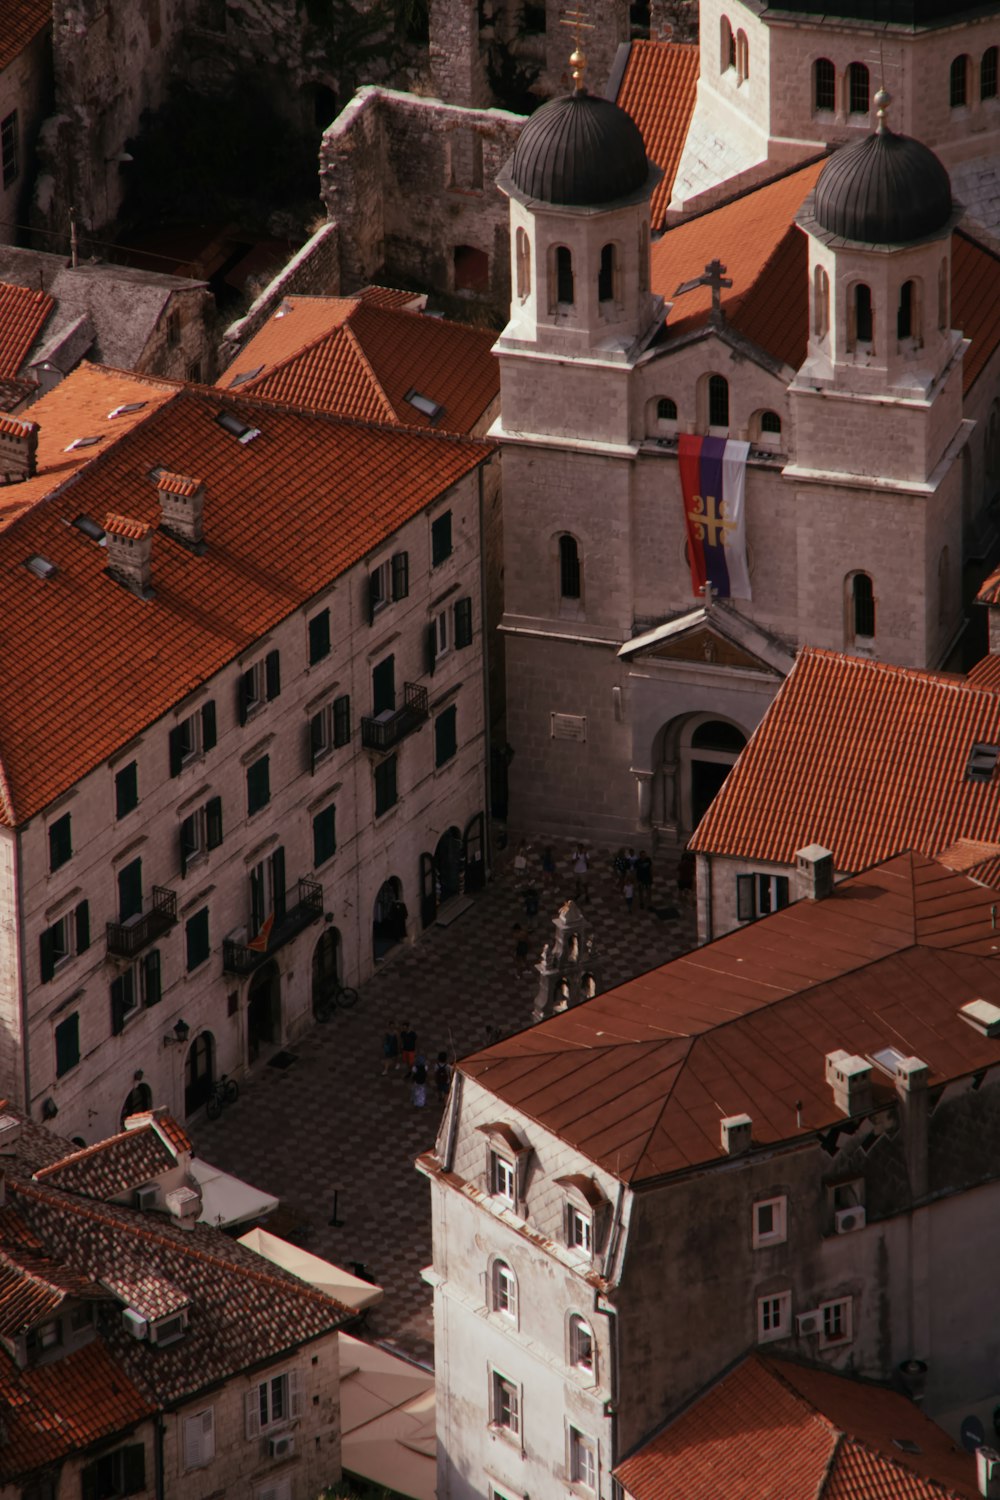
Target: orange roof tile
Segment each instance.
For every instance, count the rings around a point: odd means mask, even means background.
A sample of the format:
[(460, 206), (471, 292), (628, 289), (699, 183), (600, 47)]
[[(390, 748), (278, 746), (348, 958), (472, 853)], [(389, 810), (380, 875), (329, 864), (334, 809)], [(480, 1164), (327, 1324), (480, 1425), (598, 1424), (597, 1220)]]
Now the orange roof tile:
[[(249, 343), (218, 382), (220, 386), (317, 411), (466, 434), (474, 428), (499, 392), (499, 369), (492, 352), (494, 333), (382, 304), (367, 295), (354, 300), (288, 297), (258, 335)], [(412, 388), (444, 408), (435, 422), (405, 399)]]
[[(21, 483), (0, 487), (0, 532), (26, 510), (100, 456), (112, 441), (148, 416), (155, 407), (170, 399), (178, 389), (178, 382), (111, 370), (85, 362), (30, 408), (30, 418), (39, 425), (36, 476)], [(86, 448), (69, 448), (70, 443), (85, 436), (100, 436), (101, 442)], [(129, 406), (139, 408), (131, 411), (119, 410)]]
[[(46, 292), (0, 282), (0, 379), (14, 379), (55, 305), (53, 297)], [(4, 12), (4, 29), (8, 23)]]
[(695, 103), (699, 64), (699, 48), (695, 45), (635, 39), (631, 45), (616, 102), (632, 117), (642, 134), (648, 156), (665, 174), (654, 192), (651, 202), (651, 224), (654, 230), (662, 226)]
[[(683, 1495), (685, 1500), (714, 1500), (723, 1490), (728, 1500), (972, 1500), (977, 1494), (974, 1459), (954, 1446), (948, 1435), (899, 1392), (824, 1370), (810, 1369), (783, 1360), (751, 1355), (710, 1389), (665, 1429), (615, 1468), (614, 1475), (634, 1500), (662, 1500), (663, 1496)], [(905, 1452), (897, 1443), (908, 1441), (917, 1445), (918, 1453)]]
[(987, 605), (1000, 604), (1000, 567), (994, 569), (981, 586), (976, 596), (977, 602)]
[[(489, 456), (490, 445), (438, 434), (356, 423), (191, 389), (178, 391), (77, 473), (76, 482), (21, 514), (0, 535), (0, 590), (4, 599), (0, 661), (0, 767), (5, 774), (8, 806), (0, 809), (2, 820), (25, 820), (159, 717)], [(199, 474), (205, 484), (205, 551), (200, 557), (159, 531), (153, 538), (152, 601), (142, 601), (108, 577), (105, 551), (65, 522), (82, 513), (103, 518), (109, 498), (137, 522), (157, 526), (161, 507), (149, 471), (164, 464), (173, 472)], [(240, 444), (214, 420), (224, 408), (247, 414), (261, 434), (250, 444)], [(32, 553), (53, 561), (57, 572), (43, 581), (24, 566)], [(129, 660), (130, 691), (121, 692), (121, 661)]]
[(952, 235), (952, 302), (951, 327), (960, 329), (971, 341), (971, 347), (966, 351), (963, 369), (963, 390), (967, 393), (1000, 343), (1000, 258), (960, 230)]
[(6, 1358), (0, 1366), (0, 1398), (4, 1407), (5, 1442), (0, 1450), (0, 1477), (6, 1482), (87, 1449), (98, 1440), (129, 1431), (156, 1409), (131, 1382), (100, 1340), (95, 1340), (51, 1363), (22, 1370)]
[(987, 690), (995, 691), (1000, 690), (1000, 655), (992, 653), (984, 657), (970, 669), (967, 675), (967, 679), (970, 685)]
[(52, 19), (52, 0), (3, 0), (3, 24), (0, 30), (0, 72), (7, 68)]
[(1000, 842), (1000, 778), (976, 783), (965, 778), (970, 752), (976, 743), (1000, 745), (1000, 696), (961, 679), (810, 648), (803, 651), (692, 839), (696, 851), (790, 865), (798, 849), (816, 841), (832, 851), (837, 870), (856, 871), (906, 848), (934, 855), (960, 838)]
[(191, 1143), (186, 1134), (168, 1115), (157, 1116), (157, 1124), (169, 1126), (161, 1133), (167, 1137), (167, 1145), (150, 1117), (148, 1123), (125, 1130), (112, 1137), (76, 1151), (37, 1170), (33, 1178), (66, 1191), (96, 1198), (110, 1198), (146, 1183), (176, 1166), (178, 1150), (191, 1151)]
[[(796, 1140), (843, 1120), (825, 1080), (824, 1056), (838, 1047), (865, 1055), (888, 1042), (926, 1061), (933, 1084), (1000, 1062), (1000, 1042), (980, 1034), (960, 1018), (958, 1008), (974, 995), (1000, 1004), (1000, 961), (996, 948), (995, 893), (923, 856), (907, 854), (841, 884), (823, 901), (797, 903), (460, 1061), (458, 1069), (622, 1181), (636, 1185), (724, 1158), (719, 1121), (728, 1115), (750, 1114), (756, 1146)], [(890, 1083), (872, 1082), (877, 1104), (896, 1098)]]

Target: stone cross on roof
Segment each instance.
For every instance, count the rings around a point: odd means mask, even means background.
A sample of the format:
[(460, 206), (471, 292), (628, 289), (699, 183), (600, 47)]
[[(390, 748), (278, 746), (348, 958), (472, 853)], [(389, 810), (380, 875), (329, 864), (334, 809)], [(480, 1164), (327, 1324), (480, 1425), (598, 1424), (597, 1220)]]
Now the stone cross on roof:
[(725, 277), (726, 267), (716, 258), (707, 264), (702, 275), (680, 284), (675, 291), (674, 296), (679, 296), (705, 285), (711, 287), (712, 297), (711, 317), (713, 321), (722, 321), (723, 315), (721, 300), (721, 290), (732, 286), (732, 279)]

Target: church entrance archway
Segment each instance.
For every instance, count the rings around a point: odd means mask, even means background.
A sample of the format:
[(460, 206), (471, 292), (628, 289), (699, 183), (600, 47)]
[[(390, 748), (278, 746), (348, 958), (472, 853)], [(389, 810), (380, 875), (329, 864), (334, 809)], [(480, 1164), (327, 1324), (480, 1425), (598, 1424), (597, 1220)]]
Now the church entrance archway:
[(314, 948), (312, 959), (311, 994), (313, 1010), (331, 998), (339, 988), (341, 969), (341, 936), (337, 927), (328, 927), (322, 933)]
[(191, 1115), (206, 1103), (211, 1093), (214, 1080), (214, 1038), (211, 1032), (205, 1031), (198, 1035), (190, 1045), (185, 1063), (185, 1114)]
[(373, 909), (373, 958), (377, 962), (406, 937), (407, 910), (402, 898), (402, 887), (398, 877), (392, 876), (383, 883), (376, 896)]
[(654, 771), (651, 812), (654, 825), (669, 837), (683, 844), (700, 822), (746, 743), (747, 737), (741, 726), (719, 716), (703, 713), (673, 719), (661, 729), (654, 742), (652, 764)]
[(251, 1065), (258, 1060), (262, 1048), (276, 1043), (279, 1039), (280, 1021), (280, 976), (276, 963), (271, 960), (255, 971), (249, 987), (247, 1014), (247, 1042), (248, 1060)]
[(746, 736), (734, 725), (722, 719), (705, 719), (693, 728), (690, 744), (690, 785), (691, 829), (696, 828), (725, 780), (729, 771), (746, 743)]

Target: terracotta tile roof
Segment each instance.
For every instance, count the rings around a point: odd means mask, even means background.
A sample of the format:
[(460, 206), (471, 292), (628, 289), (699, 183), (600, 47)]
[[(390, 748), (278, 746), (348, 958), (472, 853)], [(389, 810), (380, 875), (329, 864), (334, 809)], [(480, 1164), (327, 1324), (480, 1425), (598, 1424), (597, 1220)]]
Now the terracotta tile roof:
[[(97, 458), (111, 442), (149, 415), (154, 408), (174, 396), (179, 383), (104, 369), (98, 365), (82, 364), (45, 396), (36, 401), (22, 418), (38, 422), (39, 432), (36, 476), (18, 484), (0, 487), (0, 531), (39, 500)], [(103, 441), (91, 447), (68, 449), (73, 440), (89, 435), (100, 436)], [(130, 412), (118, 410), (129, 405), (141, 408)]]
[[(470, 433), (499, 393), (499, 368), (492, 352), (494, 333), (390, 306), (368, 296), (352, 299), (288, 298), (219, 380), (219, 386), (316, 411), (456, 433)], [(405, 399), (414, 389), (444, 409), (434, 422)]]
[(722, 1158), (720, 1119), (745, 1112), (752, 1117), (755, 1144), (796, 1139), (800, 1129), (815, 1131), (842, 1120), (825, 1079), (824, 1055), (839, 1048), (865, 1055), (890, 1041), (904, 1052), (924, 1058), (934, 1083), (1000, 1062), (1000, 1041), (983, 1037), (957, 1015), (960, 1005), (977, 995), (1000, 1004), (1000, 970), (993, 919), (996, 894), (922, 856), (907, 854), (841, 884), (823, 902), (802, 901), (461, 1061), (459, 1069), (624, 1182), (638, 1183)]
[[(0, 533), (0, 590), (4, 599), (0, 661), (0, 769), (7, 788), (0, 821), (25, 820), (213, 675), (490, 455), (491, 445), (438, 434), (359, 424), (188, 388), (157, 407), (79, 472), (74, 485), (33, 506)], [(106, 574), (106, 552), (65, 522), (82, 513), (103, 519), (109, 497), (134, 520), (156, 526), (161, 508), (149, 471), (164, 464), (173, 472), (201, 475), (206, 488), (204, 555), (199, 556), (159, 531), (152, 541), (152, 601), (140, 600)], [(226, 409), (246, 416), (261, 432), (253, 442), (241, 444), (215, 420)], [(53, 561), (57, 572), (43, 581), (24, 566), (33, 553)], [(128, 655), (131, 691), (121, 693), (121, 659)]]
[(664, 173), (663, 179), (654, 192), (651, 203), (651, 224), (654, 230), (662, 226), (695, 103), (699, 65), (699, 48), (695, 45), (635, 39), (631, 44), (628, 59), (616, 99), (619, 106), (629, 113), (642, 133), (648, 155)]
[(938, 860), (947, 867), (964, 873), (988, 886), (1000, 889), (1000, 844), (989, 843), (960, 839), (937, 855)]
[(37, 390), (38, 384), (35, 380), (23, 379), (0, 379), (0, 412), (13, 412), (31, 398)]
[[(39, 335), (55, 304), (54, 299), (46, 292), (0, 282), (0, 380), (15, 379), (23, 362)], [(5, 9), (4, 30), (8, 23)]]
[[(665, 1496), (683, 1495), (685, 1500), (713, 1500), (724, 1491), (727, 1500), (972, 1500), (977, 1494), (974, 1459), (955, 1447), (948, 1435), (901, 1394), (860, 1380), (752, 1354), (711, 1388), (664, 1430), (614, 1469), (614, 1475), (634, 1500), (661, 1500)], [(896, 1440), (917, 1444), (918, 1453), (903, 1452)]]
[(970, 685), (984, 690), (993, 691), (1000, 690), (1000, 655), (990, 654), (983, 658), (970, 669), (967, 675), (967, 679)]
[(833, 852), (837, 870), (854, 872), (906, 848), (934, 855), (960, 838), (1000, 842), (1000, 779), (972, 782), (965, 776), (971, 750), (976, 743), (1000, 745), (1000, 696), (961, 679), (808, 648), (802, 651), (768, 711), (690, 842), (694, 850), (790, 865), (798, 849), (816, 841)]
[(45, 1245), (12, 1206), (0, 1207), (0, 1334), (6, 1337), (16, 1336), (53, 1313), (67, 1297), (93, 1298), (102, 1294), (92, 1278), (80, 1274), (49, 1254)]
[(0, 72), (6, 69), (18, 56), (52, 20), (52, 0), (3, 0), (3, 24), (0, 30)]
[(169, 1316), (190, 1306), (191, 1297), (154, 1267), (144, 1263), (135, 1257), (120, 1254), (115, 1257), (113, 1269), (102, 1274), (102, 1283), (123, 1303), (150, 1321)]
[(1000, 604), (1000, 566), (990, 574), (981, 586), (976, 597), (978, 602), (985, 605), (995, 605)]
[(185, 1133), (171, 1120), (171, 1130), (162, 1133), (184, 1143), (173, 1150), (153, 1123), (126, 1130), (108, 1139), (69, 1154), (61, 1160), (41, 1168), (33, 1174), (36, 1181), (43, 1181), (54, 1187), (98, 1199), (110, 1198), (143, 1185), (177, 1165), (177, 1149), (190, 1152), (191, 1144)]
[(336, 1329), (353, 1315), (350, 1310), (204, 1224), (186, 1231), (163, 1216), (144, 1216), (128, 1208), (81, 1199), (38, 1183), (8, 1179), (8, 1195), (51, 1254), (80, 1275), (101, 1281), (121, 1279), (125, 1290), (134, 1276), (139, 1294), (157, 1297), (185, 1294), (190, 1303), (186, 1332), (177, 1342), (155, 1348), (130, 1336), (115, 1318), (102, 1324), (102, 1337), (112, 1357), (144, 1397), (167, 1406), (259, 1363), (275, 1360), (297, 1347)]
[(200, 481), (186, 476), (178, 475), (163, 471), (158, 476), (156, 480), (157, 489), (162, 492), (184, 496), (194, 495), (200, 487)]
[(5, 1357), (0, 1362), (0, 1398), (4, 1411), (4, 1442), (0, 1450), (0, 1481), (8, 1483), (39, 1468), (88, 1449), (100, 1440), (129, 1431), (154, 1411), (152, 1402), (140, 1394), (98, 1338), (52, 1363), (22, 1370)]

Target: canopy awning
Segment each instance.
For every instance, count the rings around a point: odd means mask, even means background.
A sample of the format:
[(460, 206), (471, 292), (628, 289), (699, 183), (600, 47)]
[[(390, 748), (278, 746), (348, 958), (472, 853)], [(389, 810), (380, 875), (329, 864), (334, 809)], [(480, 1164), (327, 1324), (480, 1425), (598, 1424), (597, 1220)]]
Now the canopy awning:
[(383, 1299), (383, 1289), (357, 1277), (338, 1266), (295, 1246), (278, 1236), (256, 1227), (240, 1237), (239, 1243), (247, 1247), (346, 1306), (358, 1312), (375, 1305)]
[(197, 1157), (191, 1157), (190, 1172), (197, 1182), (202, 1195), (202, 1210), (199, 1221), (223, 1229), (260, 1218), (277, 1208), (279, 1199), (217, 1168)]
[(414, 1500), (434, 1500), (436, 1487), (435, 1392), (433, 1373), (343, 1332), (338, 1335), (340, 1350), (340, 1385), (343, 1469)]

